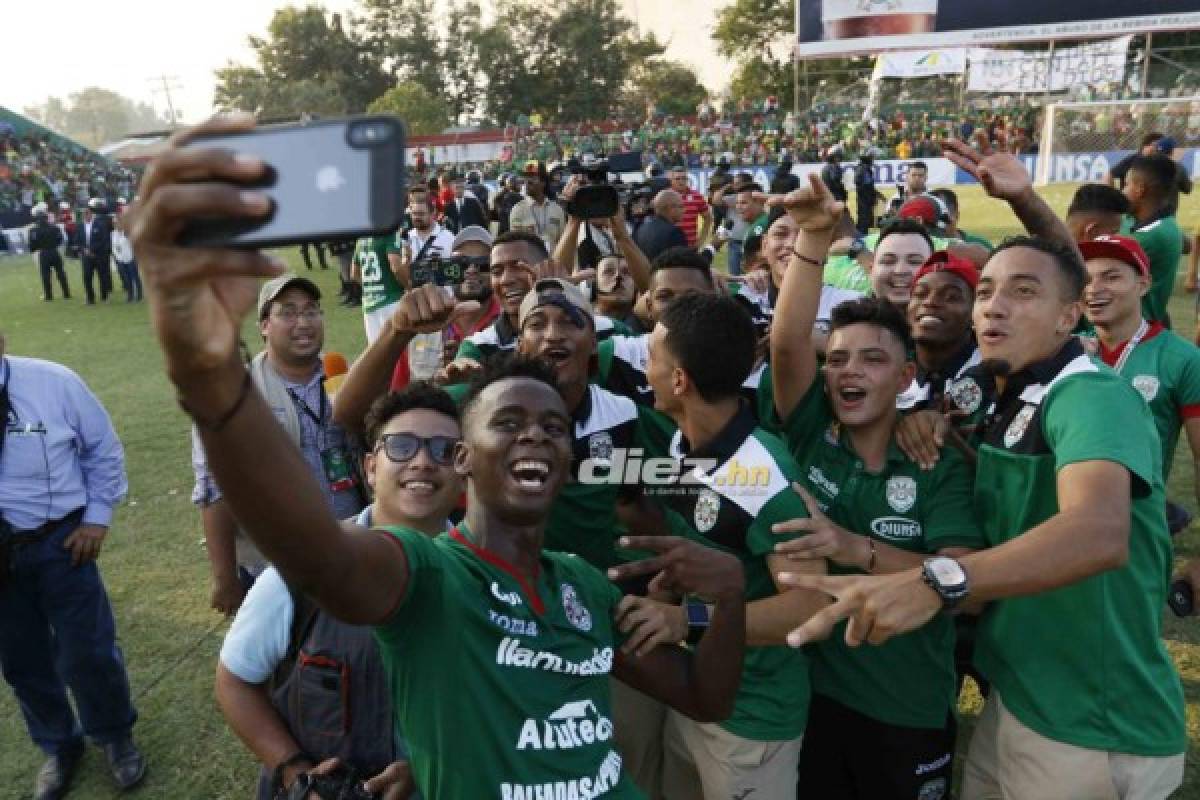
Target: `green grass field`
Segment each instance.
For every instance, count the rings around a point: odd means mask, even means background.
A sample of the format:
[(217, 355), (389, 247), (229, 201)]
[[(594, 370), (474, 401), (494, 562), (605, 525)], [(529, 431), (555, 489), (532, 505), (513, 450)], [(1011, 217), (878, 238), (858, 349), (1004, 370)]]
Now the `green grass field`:
[[(208, 608), (208, 570), (198, 515), (189, 500), (192, 481), (186, 421), (165, 378), (144, 305), (128, 305), (115, 297), (108, 305), (84, 306), (79, 262), (67, 262), (74, 299), (44, 304), (36, 269), (29, 258), (0, 259), (0, 328), (7, 336), (9, 353), (52, 359), (74, 368), (98, 395), (111, 414), (126, 451), (130, 490), (126, 505), (119, 510), (100, 562), (114, 607), (140, 719), (135, 732), (150, 761), (146, 782), (135, 794), (149, 798), (245, 798), (252, 795), (257, 764), (222, 722), (211, 693), (213, 670), (226, 622)], [(1177, 798), (1200, 798), (1200, 622), (1176, 620), (1168, 611), (1165, 631), (1169, 647), (1183, 676), (1191, 740), (1185, 786)], [(42, 756), (29, 741), (11, 692), (0, 690), (0, 799), (27, 797)], [(311, 273), (327, 293), (327, 349), (353, 356), (365, 345), (360, 313), (335, 304), (336, 274), (332, 271)], [(964, 228), (996, 240), (1019, 231), (1019, 224), (1004, 204), (984, 198), (976, 189), (961, 188)], [(70, 796), (82, 798), (116, 798), (99, 751), (90, 749)], [(1195, 511), (1192, 464), (1183, 445), (1172, 476), (1172, 497)], [(1179, 294), (1170, 307), (1178, 330), (1190, 332), (1195, 322), (1192, 297)], [(1177, 539), (1179, 559), (1200, 555), (1200, 533), (1195, 525)], [(1056, 185), (1045, 192), (1056, 209), (1063, 211), (1074, 187)], [(1193, 231), (1200, 222), (1200, 214), (1189, 201), (1180, 220)], [(286, 255), (302, 269), (297, 253)], [(259, 340), (251, 330), (246, 341)]]

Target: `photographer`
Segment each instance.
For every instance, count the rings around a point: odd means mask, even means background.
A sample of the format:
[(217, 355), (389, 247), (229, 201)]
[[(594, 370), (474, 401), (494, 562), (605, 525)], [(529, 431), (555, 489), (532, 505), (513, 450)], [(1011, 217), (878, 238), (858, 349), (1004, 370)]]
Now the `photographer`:
[(394, 272), (404, 288), (411, 287), (410, 269), (413, 263), (436, 254), (442, 256), (448, 255), (452, 249), (454, 234), (444, 229), (434, 218), (435, 209), (434, 200), (430, 193), (414, 188), (409, 195), (409, 213), (414, 227), (396, 237), (399, 252), (390, 252), (388, 257)]
[[(248, 594), (222, 646), (216, 677), (216, 697), (229, 726), (264, 765), (258, 785), (257, 800), (299, 797), (305, 772), (324, 773), (339, 759), (372, 791), (389, 800), (401, 797), (409, 781), (406, 746), (393, 732), (392, 702), (371, 627), (345, 624), (318, 609), (311, 600), (295, 593), (273, 567), (265, 571)], [(367, 416), (368, 452), (364, 461), (364, 475), (376, 493), (375, 502), (354, 520), (362, 526), (400, 526), (434, 537), (445, 532), (446, 521), (465, 486), (446, 459), (446, 445), (462, 438), (455, 402), (442, 391), (420, 383), (402, 393), (380, 396)], [(341, 730), (330, 734), (318, 715), (329, 713), (344, 723)], [(427, 494), (410, 491), (407, 485), (419, 481), (433, 487)], [(327, 664), (349, 667), (341, 675)]]
[[(574, 272), (578, 261), (581, 269), (596, 269), (604, 258), (619, 256), (627, 262), (629, 271), (637, 291), (643, 291), (649, 286), (650, 262), (635, 243), (628, 230), (623, 213), (618, 204), (616, 216), (606, 219), (582, 219), (573, 213), (569, 213), (566, 229), (553, 255), (554, 261), (569, 274)], [(569, 211), (574, 209), (573, 201), (577, 191), (585, 185), (582, 175), (575, 175), (564, 188), (563, 196)], [(611, 235), (608, 252), (602, 252), (591, 237), (592, 230), (599, 230)], [(590, 256), (590, 262), (582, 260), (585, 254)], [(581, 231), (585, 237), (580, 241)]]

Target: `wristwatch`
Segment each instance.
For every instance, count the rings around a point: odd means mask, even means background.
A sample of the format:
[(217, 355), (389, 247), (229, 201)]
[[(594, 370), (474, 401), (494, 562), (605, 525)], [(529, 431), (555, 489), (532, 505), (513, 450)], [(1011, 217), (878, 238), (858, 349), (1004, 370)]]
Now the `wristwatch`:
[(689, 598), (685, 603), (685, 608), (688, 626), (688, 633), (686, 641), (690, 644), (697, 644), (710, 625), (710, 612), (708, 606), (703, 602), (694, 598)]
[(922, 580), (939, 595), (942, 601), (944, 610), (952, 610), (967, 596), (969, 591), (967, 575), (961, 564), (953, 558), (937, 556), (925, 560), (922, 569)]

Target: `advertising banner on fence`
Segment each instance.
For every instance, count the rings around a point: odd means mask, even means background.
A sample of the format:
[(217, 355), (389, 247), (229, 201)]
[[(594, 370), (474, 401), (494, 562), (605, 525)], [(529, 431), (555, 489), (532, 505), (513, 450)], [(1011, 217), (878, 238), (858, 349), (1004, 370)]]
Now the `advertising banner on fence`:
[(874, 77), (889, 78), (915, 78), (945, 75), (962, 74), (967, 68), (967, 48), (948, 48), (947, 49), (886, 53), (879, 55), (876, 60)]
[(1072, 47), (1056, 48), (1053, 53), (974, 48), (970, 50), (970, 67), (967, 87), (969, 91), (1013, 93), (1034, 93), (1065, 90), (1089, 85), (1120, 84), (1125, 81), (1127, 53), (1132, 36), (1123, 36), (1111, 40), (1094, 42)]
[(968, 46), (982, 47), (1011, 42), (1081, 39), (1200, 27), (1200, 0), (1157, 0), (1132, 3), (1127, 0), (853, 0), (796, 0), (796, 57), (840, 56), (894, 50), (909, 50)]

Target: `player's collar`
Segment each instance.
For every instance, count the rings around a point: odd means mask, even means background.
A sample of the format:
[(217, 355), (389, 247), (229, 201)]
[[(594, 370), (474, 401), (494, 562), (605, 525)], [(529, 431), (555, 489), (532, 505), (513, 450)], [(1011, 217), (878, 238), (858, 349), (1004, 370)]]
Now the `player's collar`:
[[(1112, 368), (1119, 359), (1124, 350), (1129, 346), (1130, 340), (1124, 341), (1109, 349), (1097, 337), (1097, 342), (1099, 347), (1098, 354), (1103, 362)], [(1156, 321), (1149, 324), (1139, 343), (1148, 341), (1164, 331), (1165, 327), (1161, 323)]]
[[(528, 578), (514, 565), (499, 555), (473, 542), (463, 531), (469, 533), (465, 521), (452, 528), (449, 534), (451, 539), (464, 546), (480, 559), (510, 575), (518, 583), (534, 611), (540, 615), (545, 614), (545, 606), (536, 590), (536, 586), (530, 583)], [(541, 575), (540, 563), (535, 566), (534, 582)]]
[(756, 419), (749, 405), (741, 400), (737, 411), (713, 439), (704, 446), (693, 450), (680, 429), (677, 433), (677, 440), (671, 443), (674, 457), (715, 458), (721, 463), (733, 456), (751, 434), (757, 425)]

